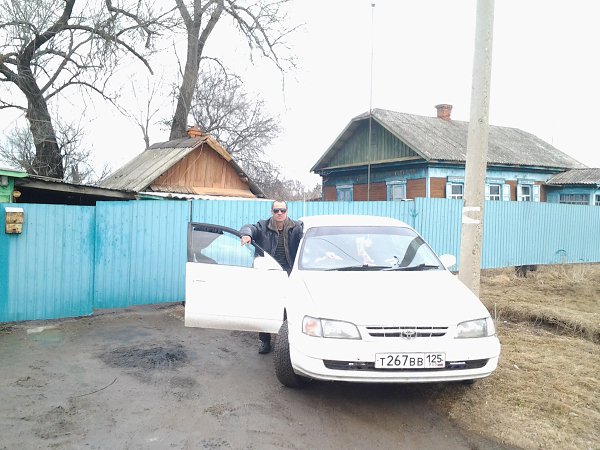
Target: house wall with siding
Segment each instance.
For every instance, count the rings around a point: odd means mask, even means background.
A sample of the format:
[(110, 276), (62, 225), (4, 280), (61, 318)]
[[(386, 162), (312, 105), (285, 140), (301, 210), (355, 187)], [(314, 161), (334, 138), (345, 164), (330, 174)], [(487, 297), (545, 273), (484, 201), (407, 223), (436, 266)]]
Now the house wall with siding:
[(7, 203), (12, 201), (12, 194), (14, 190), (14, 179), (11, 177), (7, 177), (7, 185), (5, 186), (0, 185), (0, 203)]
[(595, 205), (595, 196), (600, 194), (600, 187), (592, 186), (588, 186), (582, 185), (580, 186), (567, 186), (563, 187), (555, 186), (546, 186), (548, 200), (547, 201), (551, 203), (560, 203), (560, 194), (583, 194), (589, 196), (590, 205)]
[[(464, 179), (465, 173), (464, 167), (450, 165), (446, 166), (433, 166), (428, 168), (421, 162), (412, 162), (413, 167), (407, 168), (399, 168), (397, 163), (371, 166), (371, 184), (394, 181), (406, 181), (407, 185), (406, 198), (411, 199), (427, 196), (426, 191), (427, 178), (429, 177), (429, 198), (446, 198), (446, 185), (449, 176)], [(367, 168), (345, 169), (326, 176), (323, 181), (324, 201), (337, 201), (336, 186), (345, 185), (354, 185), (354, 192), (361, 192), (360, 197), (355, 196), (353, 200), (367, 200), (361, 193), (366, 190), (367, 176)], [(517, 201), (517, 186), (519, 180), (526, 180), (540, 187), (540, 202), (547, 202), (547, 196), (546, 187), (543, 183), (553, 174), (549, 173), (541, 173), (529, 170), (513, 171), (489, 169), (486, 175), (487, 180), (497, 180), (510, 186), (510, 201)], [(386, 197), (376, 197), (371, 196), (373, 200), (386, 200)]]
[(254, 197), (247, 182), (242, 181), (236, 170), (224, 159), (207, 144), (203, 144), (200, 149), (195, 150), (180, 161), (153, 182), (151, 187), (159, 191), (169, 190), (179, 192), (175, 187), (180, 187), (187, 193), (191, 187), (194, 193), (201, 194), (217, 194), (227, 192), (231, 195)]
[(372, 122), (371, 135), (371, 152), (370, 159), (367, 150), (369, 147), (369, 131), (368, 120), (358, 125), (357, 129), (344, 145), (343, 150), (335, 153), (332, 158), (327, 164), (329, 166), (336, 166), (362, 163), (366, 164), (368, 160), (376, 161), (402, 157), (413, 157), (418, 155), (408, 146), (402, 142), (375, 121)]
[(433, 177), (430, 180), (430, 198), (446, 198), (446, 188), (447, 178)]
[(370, 186), (370, 191), (368, 191), (368, 184), (363, 184), (355, 185), (353, 191), (353, 197), (354, 201), (366, 201), (368, 197), (372, 201), (386, 201), (387, 197), (387, 188), (385, 183), (372, 183)]
[(425, 198), (426, 196), (426, 178), (421, 178), (419, 179), (413, 179), (407, 180), (406, 191), (406, 196), (408, 199)]

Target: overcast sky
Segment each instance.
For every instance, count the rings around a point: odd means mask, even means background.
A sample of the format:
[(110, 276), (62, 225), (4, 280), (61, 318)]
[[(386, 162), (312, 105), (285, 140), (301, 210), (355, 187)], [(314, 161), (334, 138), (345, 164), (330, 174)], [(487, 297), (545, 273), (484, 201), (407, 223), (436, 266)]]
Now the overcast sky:
[[(259, 61), (249, 66), (242, 43), (221, 29), (219, 39), (210, 40), (207, 52), (213, 55), (226, 55), (232, 68), (246, 78), (248, 89), (264, 98), (270, 109), (281, 116), (283, 133), (268, 151), (287, 177), (298, 179), (311, 186), (321, 178), (310, 174), (310, 169), (354, 116), (368, 111), (371, 97), (373, 107), (429, 116), (435, 116), (434, 104), (445, 103), (453, 104), (452, 119), (469, 121), (476, 5), (476, 0), (374, 0), (374, 9), (370, 0), (297, 0), (290, 14), (290, 22), (306, 24), (290, 41), (298, 62), (298, 70), (287, 75), (283, 93), (280, 77), (272, 65)], [(513, 127), (532, 133), (588, 166), (600, 168), (600, 146), (597, 136), (597, 112), (600, 108), (600, 39), (595, 31), (600, 20), (600, 3), (595, 0), (500, 0), (495, 3), (495, 12), (490, 110), (490, 124)], [(142, 151), (144, 146), (139, 131), (116, 112), (97, 103), (95, 108), (89, 108), (89, 140), (99, 164), (107, 161), (115, 170)], [(7, 131), (14, 120), (14, 115), (0, 111), (0, 130)], [(156, 128), (151, 135), (152, 142), (167, 141), (168, 132)], [(370, 96), (371, 47), (373, 51), (373, 90)]]

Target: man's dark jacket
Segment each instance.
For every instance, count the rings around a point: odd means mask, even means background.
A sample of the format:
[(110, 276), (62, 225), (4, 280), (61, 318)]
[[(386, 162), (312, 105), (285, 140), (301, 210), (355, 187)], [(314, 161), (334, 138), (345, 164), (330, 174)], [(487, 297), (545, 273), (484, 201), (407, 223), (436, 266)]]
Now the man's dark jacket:
[[(273, 218), (258, 221), (256, 224), (249, 224), (245, 225), (240, 229), (240, 233), (251, 237), (252, 241), (274, 257), (278, 241), (278, 233)], [(300, 221), (294, 221), (288, 217), (285, 222), (283, 230), (285, 254), (290, 269), (292, 268), (303, 233), (303, 223)]]

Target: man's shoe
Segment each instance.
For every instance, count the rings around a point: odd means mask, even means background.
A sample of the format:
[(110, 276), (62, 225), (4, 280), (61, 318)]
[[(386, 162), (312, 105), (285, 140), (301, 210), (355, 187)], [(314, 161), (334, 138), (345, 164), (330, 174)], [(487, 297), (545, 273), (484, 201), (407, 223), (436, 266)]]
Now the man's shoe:
[(271, 350), (271, 346), (270, 342), (266, 341), (260, 341), (260, 345), (259, 348), (258, 353), (262, 354), (266, 354), (270, 352)]

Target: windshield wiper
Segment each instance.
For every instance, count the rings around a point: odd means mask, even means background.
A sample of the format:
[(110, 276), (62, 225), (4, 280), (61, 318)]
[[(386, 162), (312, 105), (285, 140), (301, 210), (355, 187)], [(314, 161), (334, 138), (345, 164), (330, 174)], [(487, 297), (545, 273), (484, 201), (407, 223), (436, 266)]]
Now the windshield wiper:
[(441, 267), (438, 265), (419, 264), (419, 265), (414, 266), (398, 267), (389, 267), (384, 270), (397, 271), (418, 271), (435, 269), (439, 269)]
[(366, 265), (360, 265), (346, 266), (335, 268), (331, 268), (325, 270), (327, 271), (370, 271), (387, 270), (391, 268), (388, 266), (384, 266), (370, 265), (364, 264)]

